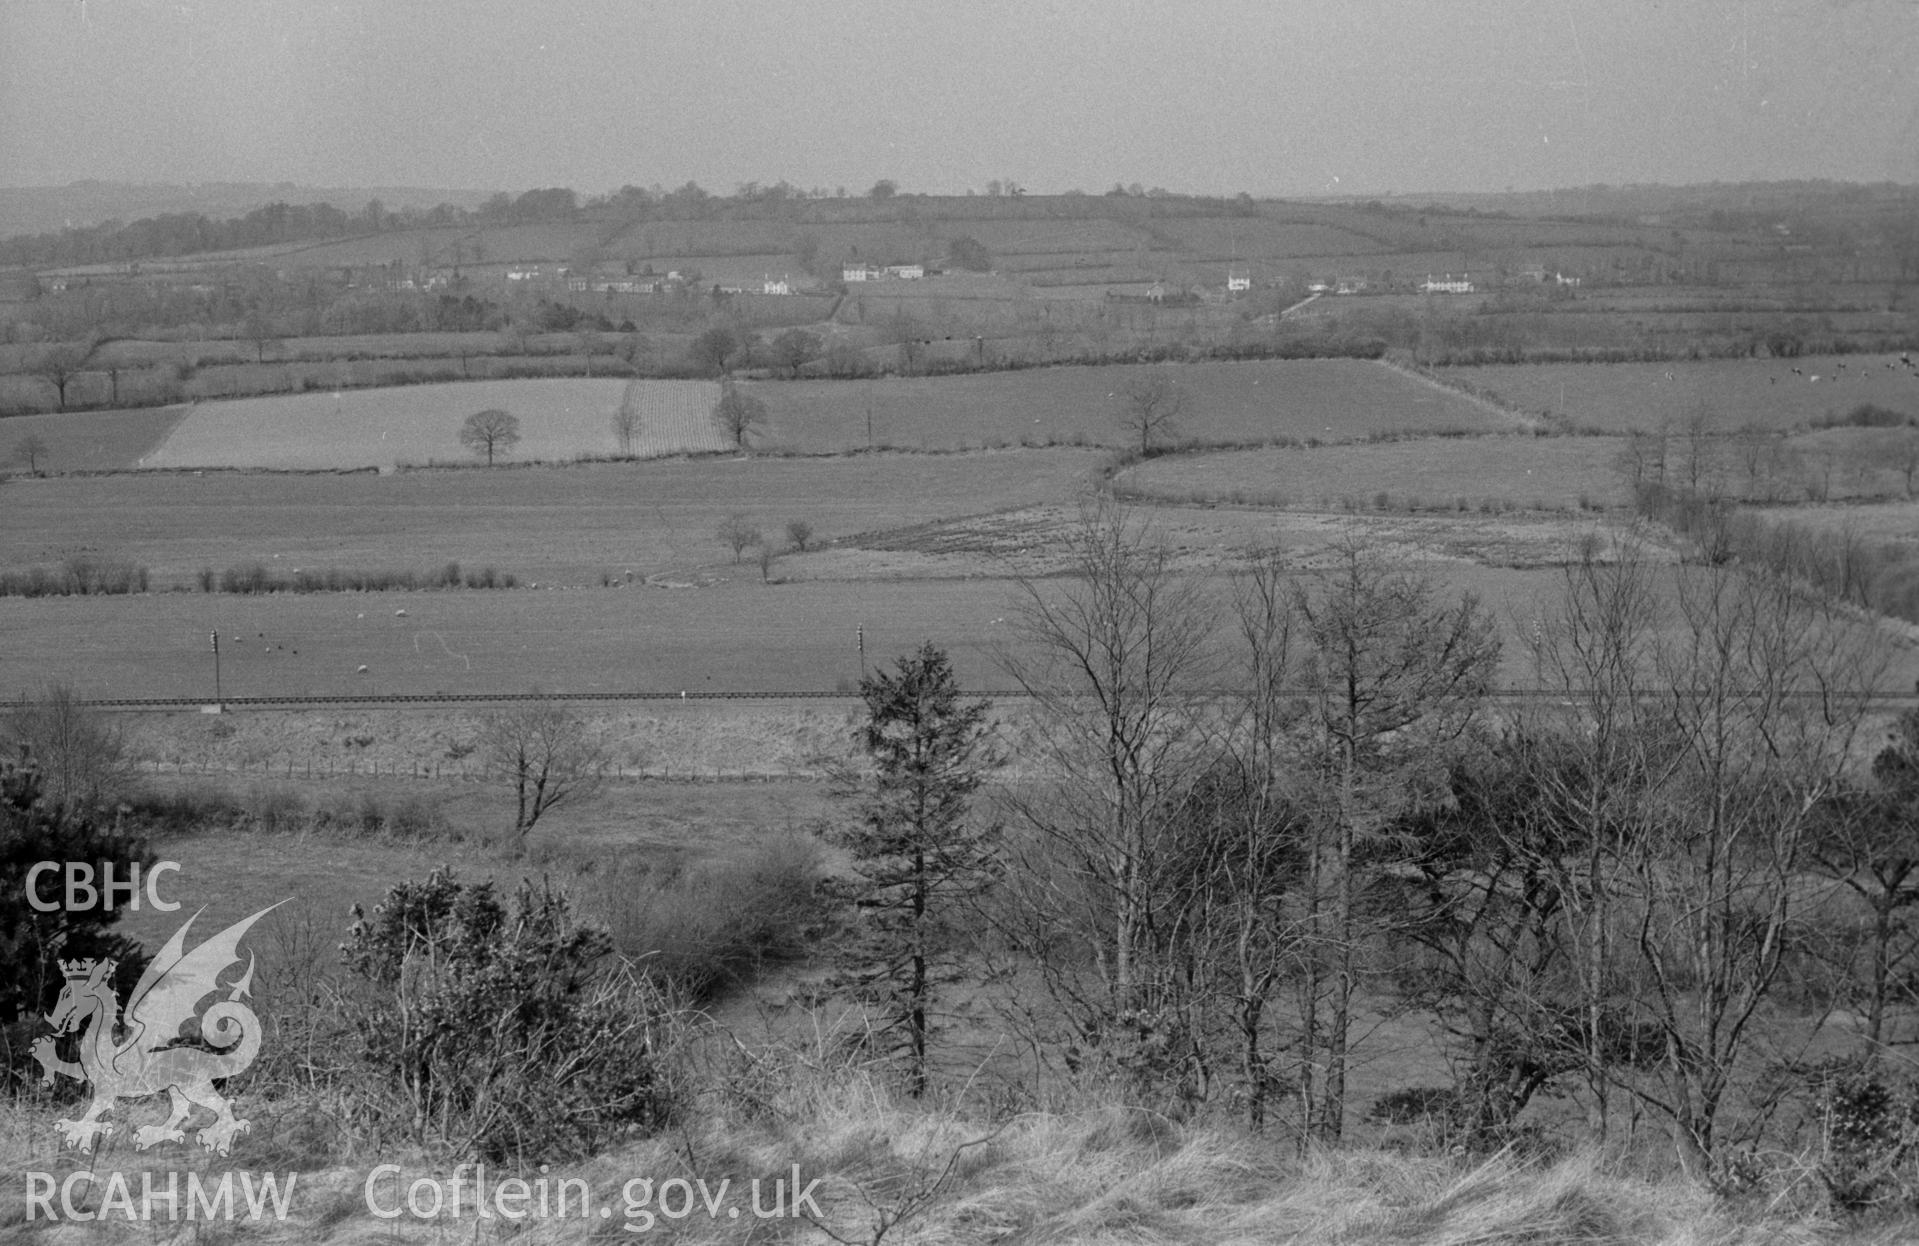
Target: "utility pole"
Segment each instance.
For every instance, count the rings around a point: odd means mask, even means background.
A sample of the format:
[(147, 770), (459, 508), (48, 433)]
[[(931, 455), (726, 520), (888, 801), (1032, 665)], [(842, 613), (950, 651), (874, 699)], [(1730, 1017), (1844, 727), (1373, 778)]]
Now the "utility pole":
[(864, 632), (863, 623), (856, 627), (856, 636), (860, 662), (861, 678), (865, 678), (867, 673), (864, 640)]
[(217, 628), (210, 632), (210, 641), (213, 657), (216, 689), (215, 706), (223, 705), (223, 699), (221, 687), (220, 654)]

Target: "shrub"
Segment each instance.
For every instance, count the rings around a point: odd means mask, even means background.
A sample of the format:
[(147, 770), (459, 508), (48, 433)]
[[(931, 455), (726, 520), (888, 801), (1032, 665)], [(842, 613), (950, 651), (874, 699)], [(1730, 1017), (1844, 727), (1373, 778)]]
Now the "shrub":
[(117, 722), (82, 703), (72, 685), (57, 681), (46, 685), (37, 700), (20, 702), (6, 715), (2, 731), (9, 751), (30, 752), (36, 762), (45, 797), (55, 805), (73, 808), (112, 806), (131, 790), (134, 776), (133, 759)]
[(604, 878), (601, 904), (615, 945), (644, 974), (688, 1000), (707, 1000), (742, 981), (765, 964), (797, 955), (809, 930), (822, 916), (819, 886), (823, 876), (820, 850), (816, 842), (793, 835), (770, 841), (745, 858), (672, 867), (658, 872), (630, 871)]
[(584, 1158), (633, 1128), (650, 1129), (666, 1123), (671, 1105), (654, 1054), (653, 1030), (665, 1013), (658, 993), (600, 966), (612, 943), (604, 932), (578, 924), (565, 894), (522, 882), (509, 911), (487, 883), (463, 884), (442, 867), (423, 881), (401, 883), (369, 917), (357, 909), (341, 960), (367, 987), (351, 1008), (359, 1059), (369, 1075), (367, 1106), (381, 1122), (425, 1141), (495, 1161)]
[(19, 761), (0, 760), (0, 954), (8, 972), (0, 976), (0, 1047), (5, 1053), (7, 1075), (23, 1073), (32, 1068), (27, 1058), (35, 1032), (44, 1032), (41, 1016), (52, 1008), (62, 982), (55, 958), (112, 957), (119, 961), (114, 984), (124, 992), (137, 981), (148, 959), (137, 945), (110, 929), (125, 909), (97, 907), (84, 911), (38, 911), (29, 906), (26, 874), (42, 860), (88, 861), (98, 876), (107, 868), (124, 878), (132, 867), (151, 867), (158, 858), (143, 841), (120, 834), (87, 812), (44, 799), (43, 778), (29, 751), (22, 748)]

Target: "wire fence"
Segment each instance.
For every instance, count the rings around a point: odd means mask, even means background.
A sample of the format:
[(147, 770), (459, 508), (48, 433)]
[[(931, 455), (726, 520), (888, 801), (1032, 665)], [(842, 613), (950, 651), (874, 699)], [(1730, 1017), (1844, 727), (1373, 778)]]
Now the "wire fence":
[[(447, 780), (480, 783), (510, 781), (511, 775), (503, 769), (461, 759), (396, 761), (373, 758), (282, 758), (255, 760), (177, 759), (146, 759), (135, 764), (146, 774), (216, 777), (247, 777), (312, 780), (340, 778), (385, 778), (422, 781)], [(768, 782), (825, 777), (821, 770), (799, 765), (746, 768), (717, 766), (679, 767), (610, 764), (600, 768), (600, 778), (619, 781), (700, 782)]]

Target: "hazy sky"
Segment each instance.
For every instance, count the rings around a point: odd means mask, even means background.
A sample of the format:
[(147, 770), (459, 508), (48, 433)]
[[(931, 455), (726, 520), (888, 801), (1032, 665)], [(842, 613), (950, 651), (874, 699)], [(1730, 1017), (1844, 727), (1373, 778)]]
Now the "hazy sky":
[(862, 191), (883, 176), (910, 190), (955, 192), (1010, 177), (1035, 190), (1104, 190), (1116, 181), (1203, 192), (1289, 193), (1523, 189), (1584, 184), (1814, 177), (1919, 182), (1919, 0), (708, 0), (0, 0), (0, 185), (41, 185), (83, 178), (181, 182), (222, 180), (511, 189), (563, 184), (585, 192), (695, 180), (719, 192), (749, 180)]

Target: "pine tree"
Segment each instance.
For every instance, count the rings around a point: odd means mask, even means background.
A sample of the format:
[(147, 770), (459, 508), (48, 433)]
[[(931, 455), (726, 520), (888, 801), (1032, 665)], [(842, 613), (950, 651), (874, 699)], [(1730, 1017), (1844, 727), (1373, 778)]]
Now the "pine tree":
[(986, 772), (999, 763), (987, 737), (989, 704), (963, 700), (946, 653), (929, 642), (899, 660), (896, 671), (862, 679), (860, 690), (869, 715), (858, 736), (873, 769), (861, 785), (859, 822), (836, 837), (854, 856), (856, 877), (842, 884), (842, 894), (857, 910), (857, 934), (844, 948), (839, 983), (881, 1009), (883, 1031), (905, 1058), (910, 1092), (917, 1098), (926, 1090), (929, 1040), (937, 988), (957, 978), (960, 919), (964, 901), (978, 894), (992, 877), (998, 828), (973, 817), (970, 804)]

